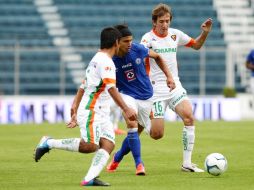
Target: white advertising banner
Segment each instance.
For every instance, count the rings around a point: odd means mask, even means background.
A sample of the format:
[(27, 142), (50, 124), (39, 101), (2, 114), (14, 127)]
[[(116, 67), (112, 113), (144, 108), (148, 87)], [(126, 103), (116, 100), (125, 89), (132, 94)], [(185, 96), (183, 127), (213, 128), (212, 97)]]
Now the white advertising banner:
[(19, 124), (20, 123), (38, 123), (47, 122), (52, 123), (63, 122), (67, 122), (70, 118), (70, 110), (73, 98), (74, 97), (60, 96), (30, 96), (32, 97), (26, 96), (17, 96), (19, 97), (13, 96), (13, 97), (10, 96), (6, 97), (0, 97), (0, 124), (15, 123)]
[[(22, 123), (38, 123), (47, 122), (52, 123), (65, 122), (69, 121), (70, 117), (70, 110), (73, 99), (73, 96), (5, 96), (0, 98), (0, 124), (9, 124), (13, 123), (17, 124)], [(204, 120), (217, 120), (236, 121), (241, 119), (240, 104), (238, 98), (221, 98), (211, 97), (207, 98), (191, 97), (193, 108), (193, 112), (196, 119), (201, 121)], [(174, 112), (168, 109), (165, 116), (165, 120), (175, 121), (180, 119)]]
[[(200, 121), (205, 120), (212, 120), (214, 121), (219, 120), (232, 121), (236, 121), (241, 120), (241, 116), (240, 103), (238, 99), (236, 98), (223, 98), (213, 97), (205, 98), (195, 97), (191, 97), (192, 106), (193, 108), (193, 112), (195, 119)], [(180, 119), (172, 110), (168, 109), (166, 115), (165, 114), (165, 119), (171, 121), (179, 120)]]

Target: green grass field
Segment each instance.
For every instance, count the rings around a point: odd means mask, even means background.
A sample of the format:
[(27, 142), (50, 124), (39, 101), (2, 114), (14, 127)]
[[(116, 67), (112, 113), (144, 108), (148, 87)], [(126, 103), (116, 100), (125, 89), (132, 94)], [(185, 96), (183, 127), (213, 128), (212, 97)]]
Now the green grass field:
[[(180, 122), (167, 123), (167, 125), (163, 139), (156, 141), (151, 139), (146, 135), (141, 135), (142, 147), (142, 153), (145, 164), (147, 176), (135, 176), (135, 172), (134, 163), (130, 155), (126, 156), (116, 173), (108, 173), (104, 170), (101, 174), (101, 179), (110, 183), (111, 187), (80, 187), (79, 182), (86, 173), (89, 167), (93, 154), (84, 154), (53, 150), (47, 154), (37, 163), (33, 161), (33, 150), (43, 135), (50, 135), (55, 138), (72, 137), (79, 137), (79, 128), (68, 129), (62, 124), (54, 125), (50, 124), (34, 125), (0, 125), (0, 143), (1, 147), (0, 152), (0, 190), (7, 190), (19, 189), (26, 190), (58, 190), (97, 189), (132, 190), (187, 190), (210, 190), (214, 189), (219, 190), (249, 190), (254, 189), (254, 122), (247, 121), (235, 122), (198, 122), (196, 125), (196, 142), (192, 161), (202, 167), (206, 156), (210, 153), (215, 152), (219, 152), (226, 156), (229, 164), (228, 169), (223, 175), (216, 177), (206, 173), (185, 173), (180, 171), (182, 159), (182, 144), (181, 140), (182, 126)], [(116, 136), (116, 148), (118, 149), (124, 136)]]

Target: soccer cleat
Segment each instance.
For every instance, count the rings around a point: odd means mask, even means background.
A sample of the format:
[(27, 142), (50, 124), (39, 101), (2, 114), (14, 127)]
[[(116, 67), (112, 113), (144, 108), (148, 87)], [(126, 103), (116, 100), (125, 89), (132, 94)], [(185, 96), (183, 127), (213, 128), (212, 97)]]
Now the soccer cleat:
[(106, 169), (107, 169), (108, 172), (115, 172), (119, 164), (119, 162), (115, 162), (114, 159), (114, 155), (112, 161), (108, 164)]
[(136, 168), (136, 175), (145, 175), (145, 169), (143, 163), (142, 163), (138, 164), (138, 166)]
[(85, 180), (81, 181), (80, 185), (83, 186), (110, 186), (110, 184), (102, 181), (97, 178), (95, 178), (87, 182)]
[(183, 166), (182, 164), (181, 170), (185, 172), (198, 172), (196, 173), (204, 172), (204, 170), (199, 168), (198, 168), (196, 164), (192, 164), (189, 166)]
[(43, 136), (40, 141), (35, 150), (34, 157), (35, 161), (38, 162), (42, 156), (46, 153), (50, 151), (50, 149), (47, 143), (48, 140), (51, 139), (51, 138), (47, 136)]

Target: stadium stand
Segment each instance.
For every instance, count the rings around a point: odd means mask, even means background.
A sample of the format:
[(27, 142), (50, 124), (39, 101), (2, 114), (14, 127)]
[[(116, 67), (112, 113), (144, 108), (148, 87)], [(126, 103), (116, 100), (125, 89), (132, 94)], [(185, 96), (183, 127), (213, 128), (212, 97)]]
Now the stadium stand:
[[(19, 64), (20, 69), (19, 82), (19, 94), (59, 94), (61, 91), (59, 83), (61, 82), (61, 75), (59, 72), (63, 63), (63, 54), (59, 49), (66, 47), (76, 49), (65, 59), (69, 59), (75, 55), (80, 55), (81, 59), (75, 61), (80, 64), (75, 64), (70, 60), (65, 62), (66, 66), (65, 71), (66, 80), (64, 80), (65, 94), (75, 94), (78, 83), (83, 74), (83, 69), (98, 48), (99, 42), (99, 35), (100, 29), (106, 26), (126, 22), (132, 30), (134, 34), (135, 41), (139, 41), (142, 35), (151, 29), (151, 9), (161, 1), (155, 0), (111, 0), (107, 1), (103, 0), (49, 0), (45, 1), (35, 0), (1, 0), (0, 6), (0, 92), (4, 94), (13, 94), (15, 90), (14, 80), (16, 80), (14, 76), (16, 53), (7, 48), (13, 48), (18, 45), (22, 47), (18, 53), (20, 59)], [(183, 84), (190, 94), (202, 94), (200, 88), (200, 83), (205, 83), (205, 89), (204, 94), (221, 94), (226, 82), (225, 71), (225, 55), (226, 43), (224, 39), (224, 34), (221, 29), (221, 25), (217, 18), (217, 13), (212, 0), (167, 0), (163, 2), (172, 6), (173, 10), (173, 20), (172, 27), (177, 28), (185, 32), (194, 38), (199, 34), (201, 23), (207, 18), (212, 17), (214, 22), (212, 31), (203, 50), (199, 51), (180, 49), (178, 55), (180, 75)], [(62, 28), (52, 32), (46, 16), (53, 20), (57, 18)], [(59, 36), (64, 38), (69, 43), (64, 45), (58, 44), (56, 42)], [(202, 79), (200, 72), (201, 67), (205, 75)], [(57, 14), (52, 15), (52, 7)], [(40, 9), (43, 5), (45, 9)], [(49, 2), (51, 6), (49, 10)], [(201, 65), (204, 61), (205, 65)]]
[[(55, 88), (49, 83), (53, 80), (58, 80), (59, 70), (51, 70), (55, 65), (59, 65), (59, 57), (57, 52), (48, 52), (34, 51), (33, 48), (38, 47), (53, 47), (52, 39), (48, 34), (44, 23), (37, 12), (35, 7), (33, 1), (7, 0), (0, 1), (0, 45), (1, 49), (0, 54), (0, 92), (3, 94), (15, 94), (15, 88), (21, 88), (18, 91), (19, 94), (48, 94), (58, 90), (59, 82), (55, 84)], [(13, 51), (16, 46), (22, 47), (17, 51)], [(20, 71), (18, 76), (15, 69), (19, 69)], [(19, 83), (15, 85), (14, 81), (17, 82), (17, 76)], [(32, 51), (28, 51), (29, 47)], [(28, 48), (25, 50), (22, 48)]]
[[(221, 23), (221, 28), (224, 33), (224, 38), (228, 46), (228, 48), (232, 53), (232, 58), (230, 59), (234, 61), (235, 69), (235, 86), (238, 91), (245, 91), (246, 87), (249, 83), (250, 71), (245, 68), (245, 64), (246, 56), (249, 52), (254, 46), (254, 1), (252, 1), (253, 4), (251, 8), (251, 0), (235, 0), (233, 4), (232, 1), (228, 0), (220, 1), (222, 0), (214, 0), (214, 6), (216, 9), (218, 14), (218, 18)], [(238, 51), (240, 46), (242, 51)], [(232, 63), (226, 63), (229, 64), (234, 64)]]

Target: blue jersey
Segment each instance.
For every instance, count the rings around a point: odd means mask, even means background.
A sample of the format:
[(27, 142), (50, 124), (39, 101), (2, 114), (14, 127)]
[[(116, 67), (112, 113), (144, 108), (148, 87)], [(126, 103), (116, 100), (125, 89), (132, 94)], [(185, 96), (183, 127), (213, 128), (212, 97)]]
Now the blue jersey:
[[(251, 63), (250, 64), (254, 65), (254, 50), (252, 50), (247, 57), (247, 61)], [(252, 70), (251, 73), (252, 73), (252, 77), (254, 77), (254, 70)]]
[(132, 43), (131, 48), (128, 53), (124, 56), (122, 57), (114, 56), (113, 59), (116, 69), (116, 85), (119, 91), (120, 92), (124, 94), (128, 95), (136, 99), (142, 100), (146, 100), (152, 97), (153, 93), (153, 89), (148, 75), (145, 68), (144, 58), (148, 57), (149, 53), (149, 49), (145, 48), (142, 44)]

